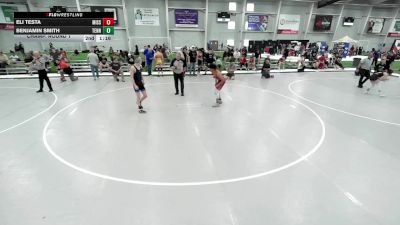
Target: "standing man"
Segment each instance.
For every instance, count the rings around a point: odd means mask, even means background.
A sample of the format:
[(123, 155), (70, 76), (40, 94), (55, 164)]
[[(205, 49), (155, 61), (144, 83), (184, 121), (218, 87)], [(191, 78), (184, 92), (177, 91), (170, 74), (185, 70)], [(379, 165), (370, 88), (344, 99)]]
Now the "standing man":
[(373, 58), (373, 62), (375, 67), (377, 66), (378, 58), (379, 60), (379, 55), (378, 51), (375, 50), (375, 48), (372, 48)]
[(150, 48), (150, 45), (148, 45), (144, 52), (146, 58), (146, 62), (148, 71), (148, 75), (150, 76), (152, 71), (152, 65), (154, 57), (155, 52), (154, 51), (154, 50)]
[(373, 53), (370, 53), (368, 56), (368, 58), (366, 58), (360, 61), (358, 68), (358, 69), (360, 76), (359, 82), (358, 84), (358, 88), (363, 88), (363, 84), (370, 78), (370, 72), (372, 63)]
[(193, 72), (193, 75), (196, 75), (195, 66), (197, 58), (197, 52), (194, 46), (193, 46), (189, 53), (190, 62), (189, 69), (189, 73), (191, 76)]
[(45, 66), (47, 61), (48, 61), (47, 57), (40, 55), (42, 54), (38, 51), (34, 51), (33, 54), (33, 61), (30, 63), (27, 64), (30, 65), (32, 71), (33, 70), (37, 70), (38, 72), (40, 88), (37, 92), (38, 93), (43, 92), (43, 86), (44, 80), (45, 80), (49, 89), (49, 92), (53, 92), (53, 89), (50, 81), (47, 75), (46, 66)]
[(93, 49), (91, 49), (89, 54), (87, 56), (87, 60), (90, 65), (91, 70), (94, 80), (96, 80), (96, 77), (99, 78), (98, 63), (99, 65), (99, 57), (95, 54)]
[(176, 58), (172, 61), (170, 67), (171, 65), (172, 71), (173, 69), (175, 87), (176, 91), (175, 95), (179, 95), (178, 80), (180, 81), (181, 89), (181, 96), (184, 96), (184, 78), (187, 66), (186, 61), (182, 59), (182, 54), (181, 52), (177, 52), (176, 54)]

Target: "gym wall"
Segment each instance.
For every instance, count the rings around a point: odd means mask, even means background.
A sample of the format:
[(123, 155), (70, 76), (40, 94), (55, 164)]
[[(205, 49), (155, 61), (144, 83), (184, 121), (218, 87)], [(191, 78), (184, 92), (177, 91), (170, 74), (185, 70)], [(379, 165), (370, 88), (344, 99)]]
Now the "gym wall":
[[(366, 30), (361, 30), (365, 24), (370, 6), (356, 6), (346, 5), (343, 10), (342, 17), (338, 18), (343, 6), (334, 4), (320, 9), (314, 7), (311, 17), (311, 21), (306, 32), (307, 25), (312, 3), (308, 2), (288, 1), (282, 1), (281, 14), (289, 14), (300, 15), (301, 20), (299, 34), (293, 35), (274, 34), (278, 16), (279, 1), (271, 0), (264, 0), (248, 1), (255, 3), (255, 14), (264, 13), (269, 14), (268, 32), (253, 32), (241, 31), (245, 26), (242, 19), (243, 1), (239, 0), (208, 0), (208, 25), (205, 24), (206, 10), (206, 0), (168, 0), (169, 11), (166, 13), (166, 0), (125, 0), (127, 16), (127, 24), (125, 24), (123, 5), (123, 0), (79, 0), (81, 11), (90, 11), (90, 5), (117, 7), (119, 24), (115, 27), (114, 41), (97, 44), (107, 49), (111, 46), (115, 49), (128, 49), (129, 44), (132, 51), (136, 43), (141, 50), (145, 44), (171, 44), (172, 48), (195, 45), (203, 47), (206, 41), (215, 40), (223, 42), (225, 47), (227, 39), (233, 39), (236, 47), (240, 47), (245, 39), (250, 40), (266, 40), (275, 38), (288, 40), (301, 39), (307, 39), (314, 42), (319, 41), (327, 41), (332, 46), (332, 41), (347, 35), (361, 42), (366, 49), (377, 48), (379, 44), (384, 43), (390, 47), (395, 38), (386, 37), (397, 8), (382, 8), (374, 7), (371, 13), (370, 18), (377, 17), (386, 19), (382, 34), (365, 34)], [(199, 28), (189, 31), (179, 29), (175, 26), (174, 7), (187, 8), (205, 8), (199, 11)], [(160, 26), (136, 26), (134, 20), (134, 11), (136, 7), (151, 8), (159, 8)], [(75, 0), (29, 0), (25, 6), (32, 11), (48, 11), (51, 6), (60, 5), (68, 7), (68, 11), (79, 11)], [(231, 18), (236, 23), (235, 30), (227, 30), (227, 23), (218, 23), (216, 19), (218, 11), (228, 11), (228, 5), (229, 1), (235, 1), (237, 5), (236, 12)], [(327, 32), (321, 32), (313, 31), (314, 18), (316, 14), (333, 15), (331, 30)], [(12, 31), (0, 30), (0, 49), (7, 51), (13, 48), (15, 42)], [(63, 46), (66, 50), (85, 49), (97, 43), (88, 43), (65, 42), (54, 44), (58, 46)], [(43, 42), (25, 42), (26, 50), (47, 48), (49, 43)], [(354, 26), (350, 27), (342, 26), (343, 17), (355, 17)], [(168, 24), (171, 29), (167, 30), (167, 14), (169, 18)], [(244, 19), (246, 23), (248, 13), (246, 13)], [(207, 40), (204, 39), (207, 32)]]

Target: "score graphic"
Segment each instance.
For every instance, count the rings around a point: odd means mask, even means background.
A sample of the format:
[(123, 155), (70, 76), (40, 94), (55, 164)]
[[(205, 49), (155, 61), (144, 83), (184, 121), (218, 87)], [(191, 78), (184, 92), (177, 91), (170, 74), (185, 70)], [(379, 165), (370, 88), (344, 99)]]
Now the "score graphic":
[(16, 39), (27, 41), (27, 40), (38, 41), (36, 40), (59, 41), (100, 42), (109, 41), (114, 33), (114, 26), (115, 24), (113, 12), (81, 12), (61, 13), (39, 12), (15, 12), (14, 16), (15, 18), (14, 26), (15, 24), (14, 34)]
[(114, 18), (103, 18), (103, 34), (112, 35), (114, 34)]

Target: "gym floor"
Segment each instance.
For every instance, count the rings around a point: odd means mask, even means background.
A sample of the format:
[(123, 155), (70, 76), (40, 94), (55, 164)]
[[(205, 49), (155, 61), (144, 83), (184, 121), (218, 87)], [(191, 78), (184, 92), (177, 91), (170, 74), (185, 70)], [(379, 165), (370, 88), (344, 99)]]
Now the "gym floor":
[(0, 80), (0, 147), (0, 225), (37, 225), (41, 224), (60, 225), (205, 225), (293, 225), (396, 225), (400, 224), (400, 87), (400, 79), (393, 77), (383, 85), (386, 97), (381, 98), (376, 93), (364, 94), (365, 89), (356, 88), (358, 79), (350, 72), (282, 73), (269, 80), (261, 79), (259, 74), (238, 75), (234, 81), (228, 81), (222, 91), (223, 105), (217, 109), (211, 107), (215, 101), (212, 77), (186, 77), (185, 97), (175, 96), (172, 77), (145, 77), (149, 98), (144, 103), (147, 114), (138, 114), (130, 79), (125, 83), (116, 83), (108, 76), (94, 82), (91, 78), (81, 78), (76, 82), (60, 83), (58, 79), (51, 79), (56, 92), (35, 94), (39, 84), (36, 79)]

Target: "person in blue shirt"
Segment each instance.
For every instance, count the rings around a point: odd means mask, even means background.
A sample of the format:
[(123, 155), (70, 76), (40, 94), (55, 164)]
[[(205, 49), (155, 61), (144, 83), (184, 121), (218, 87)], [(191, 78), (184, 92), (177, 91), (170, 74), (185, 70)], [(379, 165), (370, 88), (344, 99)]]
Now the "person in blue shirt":
[(152, 69), (152, 65), (154, 57), (155, 51), (150, 48), (150, 45), (148, 45), (144, 52), (146, 58), (146, 62), (148, 71), (148, 75), (151, 75)]

